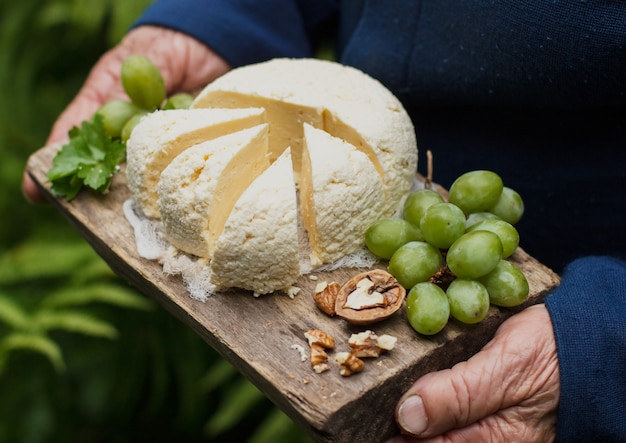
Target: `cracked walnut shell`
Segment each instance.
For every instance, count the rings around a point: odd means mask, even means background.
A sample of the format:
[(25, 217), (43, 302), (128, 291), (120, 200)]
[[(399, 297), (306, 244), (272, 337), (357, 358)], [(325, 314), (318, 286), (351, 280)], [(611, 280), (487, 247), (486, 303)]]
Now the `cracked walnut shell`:
[(390, 317), (401, 308), (406, 295), (406, 291), (391, 274), (383, 270), (376, 269), (361, 273), (352, 278), (342, 286), (337, 295), (335, 306), (336, 315), (352, 324), (365, 325), (381, 321)]

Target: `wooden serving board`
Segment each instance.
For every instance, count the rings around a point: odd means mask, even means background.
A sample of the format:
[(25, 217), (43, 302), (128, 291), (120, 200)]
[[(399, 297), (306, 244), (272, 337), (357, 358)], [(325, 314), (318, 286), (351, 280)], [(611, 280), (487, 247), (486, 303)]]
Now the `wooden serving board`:
[[(255, 298), (249, 292), (233, 290), (211, 296), (204, 302), (190, 298), (180, 277), (164, 275), (160, 264), (141, 258), (136, 251), (134, 232), (124, 216), (121, 205), (130, 197), (124, 173), (115, 175), (110, 191), (104, 196), (83, 191), (71, 203), (50, 194), (46, 176), (56, 151), (55, 147), (45, 147), (33, 154), (28, 162), (27, 171), (49, 199), (68, 219), (111, 267), (117, 273), (140, 291), (154, 299), (186, 325), (193, 329), (317, 441), (328, 442), (358, 441), (363, 443), (383, 441), (398, 432), (394, 419), (394, 408), (402, 393), (420, 376), (431, 371), (447, 368), (471, 356), (490, 340), (498, 326), (508, 317), (529, 305), (541, 302), (548, 291), (560, 283), (558, 276), (519, 248), (511, 259), (523, 270), (530, 284), (530, 297), (524, 305), (514, 309), (491, 308), (488, 317), (477, 325), (467, 326), (452, 321), (440, 334), (424, 338), (413, 331), (406, 320), (404, 307), (390, 319), (365, 327), (355, 327), (336, 317), (328, 317), (315, 306), (312, 296), (319, 281), (336, 281), (341, 284), (363, 269), (342, 269), (316, 274), (317, 280), (303, 275), (298, 282), (301, 292), (292, 299), (283, 294), (273, 294)], [(350, 334), (370, 329), (379, 335), (390, 334), (398, 338), (395, 349), (375, 359), (366, 359), (364, 372), (348, 377), (341, 377), (333, 358), (335, 353), (349, 349), (347, 342)], [(334, 336), (336, 347), (330, 354), (330, 371), (317, 374), (292, 345), (301, 345), (308, 353), (309, 345), (303, 334), (310, 329), (320, 329)]]

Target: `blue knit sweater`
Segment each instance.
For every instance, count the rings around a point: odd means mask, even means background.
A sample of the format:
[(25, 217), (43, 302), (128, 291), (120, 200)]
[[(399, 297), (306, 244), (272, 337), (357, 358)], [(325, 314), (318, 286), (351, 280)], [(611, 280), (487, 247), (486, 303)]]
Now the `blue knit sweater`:
[(623, 261), (626, 250), (626, 3), (555, 0), (549, 2), (514, 0), (491, 1), (345, 0), (156, 0), (135, 25), (154, 24), (180, 30), (207, 44), (234, 67), (278, 57), (313, 57), (321, 40), (333, 35), (337, 59), (377, 77), (403, 101), (415, 124), (422, 161), (426, 150), (433, 151), (435, 180), (447, 187), (461, 173), (474, 169), (492, 169), (524, 197), (527, 212), (518, 226), (524, 250), (562, 274), (562, 284), (545, 299), (555, 330), (561, 376), (561, 392), (557, 431), (557, 441), (626, 441), (626, 265)]

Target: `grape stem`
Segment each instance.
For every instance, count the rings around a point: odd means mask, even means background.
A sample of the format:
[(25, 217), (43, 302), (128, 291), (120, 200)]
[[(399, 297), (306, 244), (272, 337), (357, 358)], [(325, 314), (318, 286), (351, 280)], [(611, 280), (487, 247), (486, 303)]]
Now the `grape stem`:
[(425, 179), (424, 185), (425, 189), (431, 189), (432, 185), (433, 169), (433, 160), (432, 151), (428, 150), (427, 151), (427, 175)]
[(452, 281), (456, 279), (456, 277), (450, 270), (445, 263), (429, 280), (429, 282), (435, 284), (440, 287), (445, 291)]

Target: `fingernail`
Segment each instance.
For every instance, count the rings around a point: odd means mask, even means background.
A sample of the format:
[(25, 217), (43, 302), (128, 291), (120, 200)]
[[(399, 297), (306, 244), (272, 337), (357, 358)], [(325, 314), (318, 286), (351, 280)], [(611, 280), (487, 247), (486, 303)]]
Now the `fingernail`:
[(428, 426), (428, 418), (425, 411), (423, 402), (420, 396), (416, 395), (412, 395), (402, 402), (398, 411), (398, 424), (403, 430), (416, 436), (422, 433)]

